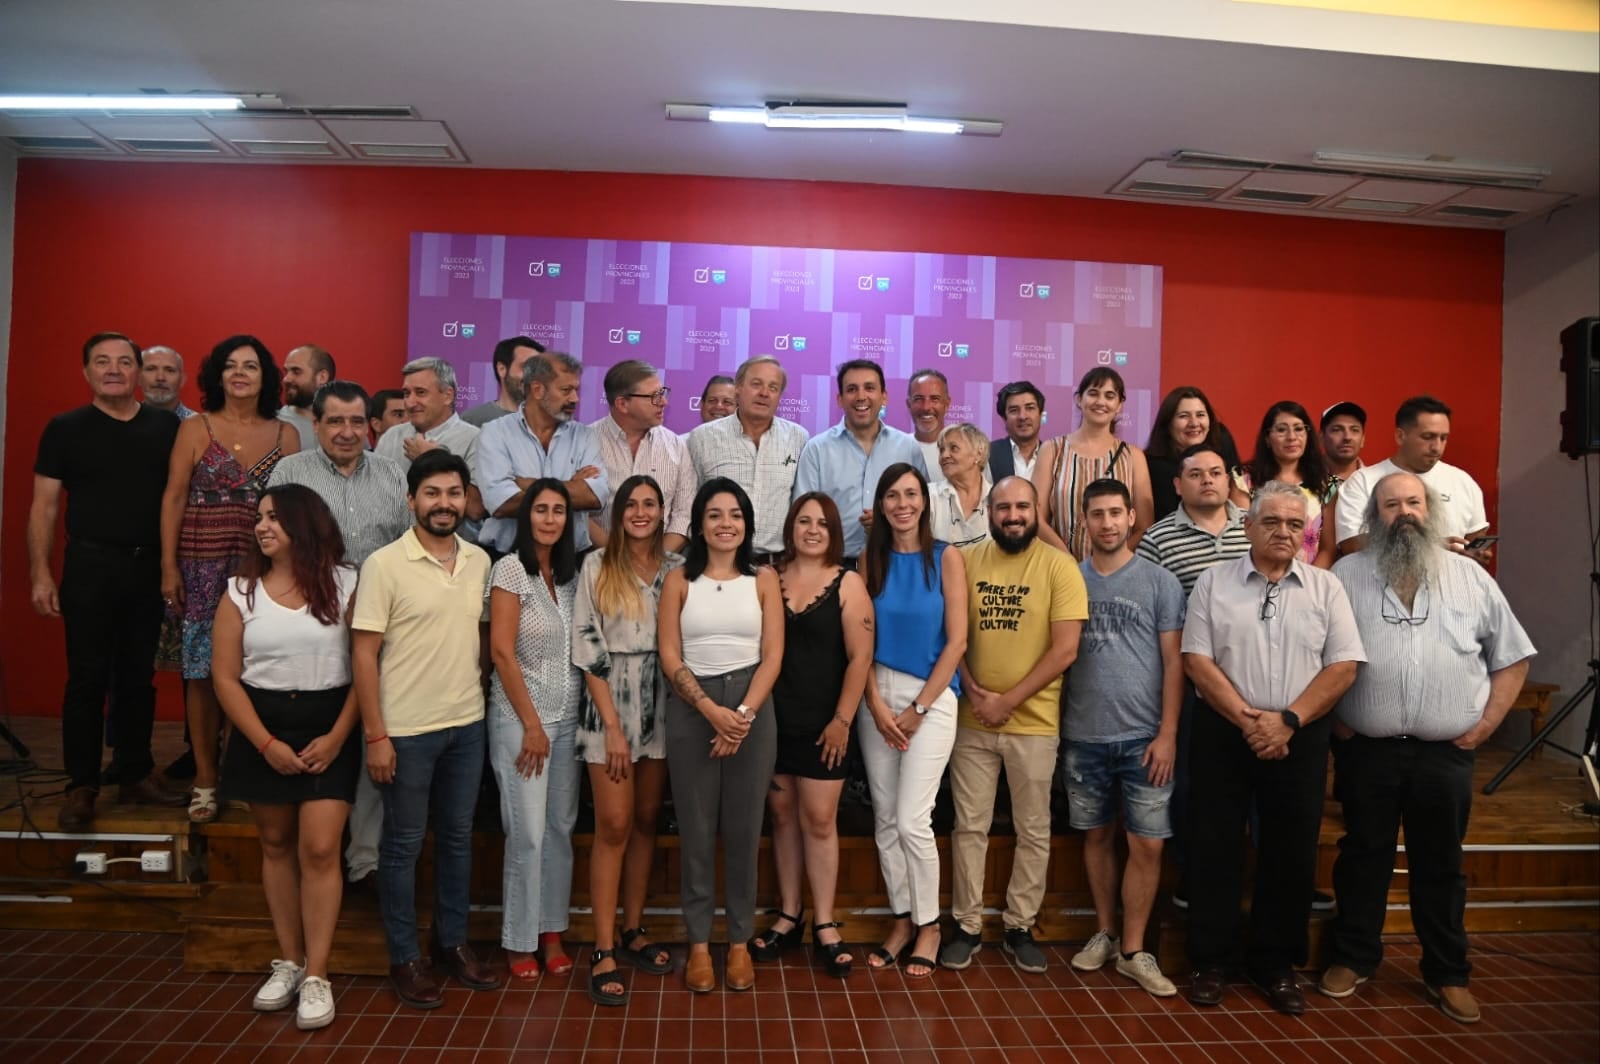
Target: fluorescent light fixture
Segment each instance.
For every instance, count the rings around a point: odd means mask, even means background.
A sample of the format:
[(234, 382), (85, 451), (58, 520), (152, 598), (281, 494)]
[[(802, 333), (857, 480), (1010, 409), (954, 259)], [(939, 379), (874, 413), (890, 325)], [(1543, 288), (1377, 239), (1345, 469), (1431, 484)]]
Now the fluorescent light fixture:
[(46, 111), (136, 111), (171, 112), (180, 111), (211, 112), (239, 110), (245, 108), (245, 100), (241, 96), (157, 94), (125, 95), (0, 95), (0, 111), (41, 110)]
[(1512, 187), (1537, 188), (1550, 174), (1548, 168), (1501, 164), (1416, 155), (1393, 155), (1345, 151), (1317, 150), (1312, 157), (1316, 165), (1342, 168), (1364, 172), (1391, 174), (1424, 178), (1500, 184)]
[(960, 135), (998, 136), (1003, 128), (1003, 122), (911, 116), (903, 105), (792, 104), (773, 103), (756, 107), (719, 107), (690, 104), (666, 104), (666, 117), (673, 120), (706, 121), (722, 124), (760, 125), (775, 130), (851, 131), (878, 131)]

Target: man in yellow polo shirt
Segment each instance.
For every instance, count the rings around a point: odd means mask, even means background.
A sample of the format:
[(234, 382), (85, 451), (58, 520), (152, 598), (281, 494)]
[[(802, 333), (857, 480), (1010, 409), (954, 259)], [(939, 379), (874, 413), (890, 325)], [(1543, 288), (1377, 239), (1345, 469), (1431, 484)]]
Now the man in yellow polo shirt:
[(472, 989), (494, 989), (500, 982), (491, 968), (473, 955), (467, 943), (472, 823), (485, 756), (480, 624), (490, 567), (486, 552), (455, 534), (466, 516), (470, 476), (465, 460), (442, 449), (421, 453), (407, 471), (408, 500), (416, 523), (397, 540), (371, 554), (362, 567), (352, 622), (352, 673), (366, 738), (368, 770), (382, 797), (384, 820), (378, 871), (380, 908), (391, 961), (390, 980), (402, 1004), (427, 1010), (442, 1005), (442, 990), (420, 954), (415, 902), (416, 865), (430, 822), (435, 832), (434, 958), (438, 967)]
[(939, 955), (943, 967), (965, 969), (980, 947), (985, 863), (999, 773), (1004, 766), (1010, 790), (1016, 845), (1006, 898), (1004, 950), (1021, 971), (1043, 972), (1048, 962), (1030, 933), (1043, 898), (1050, 845), (1050, 793), (1057, 760), (1062, 674), (1075, 660), (1088, 605), (1084, 581), (1071, 557), (1038, 540), (1037, 496), (1030, 481), (1012, 476), (994, 485), (989, 500), (990, 538), (965, 550), (969, 597), (969, 643), (960, 669), (963, 687), (950, 769), (956, 821), (952, 835), (952, 915), (959, 926)]

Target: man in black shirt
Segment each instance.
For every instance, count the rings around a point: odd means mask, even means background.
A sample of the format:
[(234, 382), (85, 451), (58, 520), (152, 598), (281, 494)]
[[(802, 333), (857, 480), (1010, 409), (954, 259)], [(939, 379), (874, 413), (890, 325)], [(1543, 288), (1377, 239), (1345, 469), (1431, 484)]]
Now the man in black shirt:
[[(113, 762), (122, 803), (181, 805), (185, 798), (162, 791), (152, 779), (151, 741), (154, 713), (153, 661), (163, 612), (160, 591), (160, 505), (179, 421), (175, 414), (141, 405), (136, 398), (141, 362), (141, 349), (121, 333), (99, 333), (83, 347), (84, 373), (93, 395), (90, 404), (54, 417), (41, 435), (27, 535), (34, 609), (42, 615), (64, 620), (68, 673), (62, 712), (64, 767), (71, 780), (58, 823), (63, 831), (84, 831), (92, 822), (99, 783), (104, 707), (109, 694), (118, 713)], [(67, 496), (65, 561), (59, 588), (50, 571), (53, 541), (63, 493)]]

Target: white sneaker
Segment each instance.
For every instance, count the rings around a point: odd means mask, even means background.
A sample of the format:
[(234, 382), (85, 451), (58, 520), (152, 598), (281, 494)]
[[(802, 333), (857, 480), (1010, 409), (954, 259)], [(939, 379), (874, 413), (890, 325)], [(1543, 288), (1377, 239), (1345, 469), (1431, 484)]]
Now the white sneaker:
[(1072, 967), (1081, 971), (1097, 971), (1109, 960), (1118, 954), (1118, 939), (1102, 930), (1097, 932), (1070, 961)]
[(328, 1026), (336, 1016), (330, 982), (322, 977), (309, 976), (305, 978), (300, 986), (296, 1020), (296, 1026), (301, 1030), (314, 1030)]
[(1150, 952), (1140, 951), (1135, 953), (1131, 959), (1124, 959), (1119, 952), (1116, 962), (1116, 971), (1132, 979), (1153, 996), (1162, 997), (1171, 997), (1177, 994), (1176, 986), (1161, 972), (1156, 958)]
[(275, 959), (272, 963), (272, 974), (254, 998), (253, 1007), (259, 1011), (279, 1011), (288, 1006), (294, 999), (304, 979), (304, 967), (291, 961)]

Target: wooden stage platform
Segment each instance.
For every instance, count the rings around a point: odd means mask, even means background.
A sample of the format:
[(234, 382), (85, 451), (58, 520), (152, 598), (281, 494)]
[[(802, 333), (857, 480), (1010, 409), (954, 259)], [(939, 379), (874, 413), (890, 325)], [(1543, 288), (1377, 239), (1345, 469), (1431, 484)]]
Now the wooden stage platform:
[[(230, 808), (211, 826), (192, 827), (182, 812), (118, 808), (112, 787), (104, 788), (92, 834), (60, 835), (55, 829), (62, 791), (59, 724), (51, 719), (21, 718), (14, 728), (42, 768), (0, 777), (0, 926), (158, 931), (185, 934), (187, 966), (199, 970), (258, 971), (275, 952), (261, 890), (259, 849), (247, 811)], [(1579, 812), (1586, 790), (1574, 761), (1551, 754), (1521, 766), (1494, 796), (1475, 795), (1467, 846), (1468, 930), (1600, 930), (1600, 823)], [(851, 941), (872, 941), (885, 931), (888, 919), (867, 808), (847, 800), (842, 810), (838, 911)], [(1064, 829), (1055, 836), (1039, 938), (1052, 941), (1082, 941), (1096, 930), (1077, 833)], [(473, 938), (498, 941), (502, 838), (493, 806), (480, 808), (473, 876)], [(352, 893), (346, 899), (333, 967), (357, 975), (384, 971), (384, 951), (374, 898)], [(678, 908), (678, 848), (665, 814), (646, 923), (664, 941), (682, 940)], [(1007, 824), (999, 819), (990, 843), (987, 935), (996, 937), (1013, 842)], [(571, 938), (581, 942), (591, 933), (587, 896), (587, 812), (577, 828)], [(1328, 887), (1342, 829), (1339, 806), (1329, 800), (1322, 825), (1318, 884)], [(1167, 906), (1161, 914), (1160, 951), (1164, 965), (1181, 965), (1183, 915)], [(1402, 852), (1386, 930), (1400, 934), (1411, 930), (1404, 888)], [(163, 765), (181, 752), (181, 725), (157, 724), (156, 761)], [(75, 872), (75, 854), (87, 850), (122, 859), (102, 877)], [(1481, 750), (1475, 778), (1479, 789), (1511, 756), (1506, 750)], [(144, 871), (138, 857), (149, 850), (170, 853), (170, 872)], [(770, 862), (762, 870), (761, 906), (776, 904)], [(1313, 960), (1321, 942), (1321, 919), (1313, 922)]]

